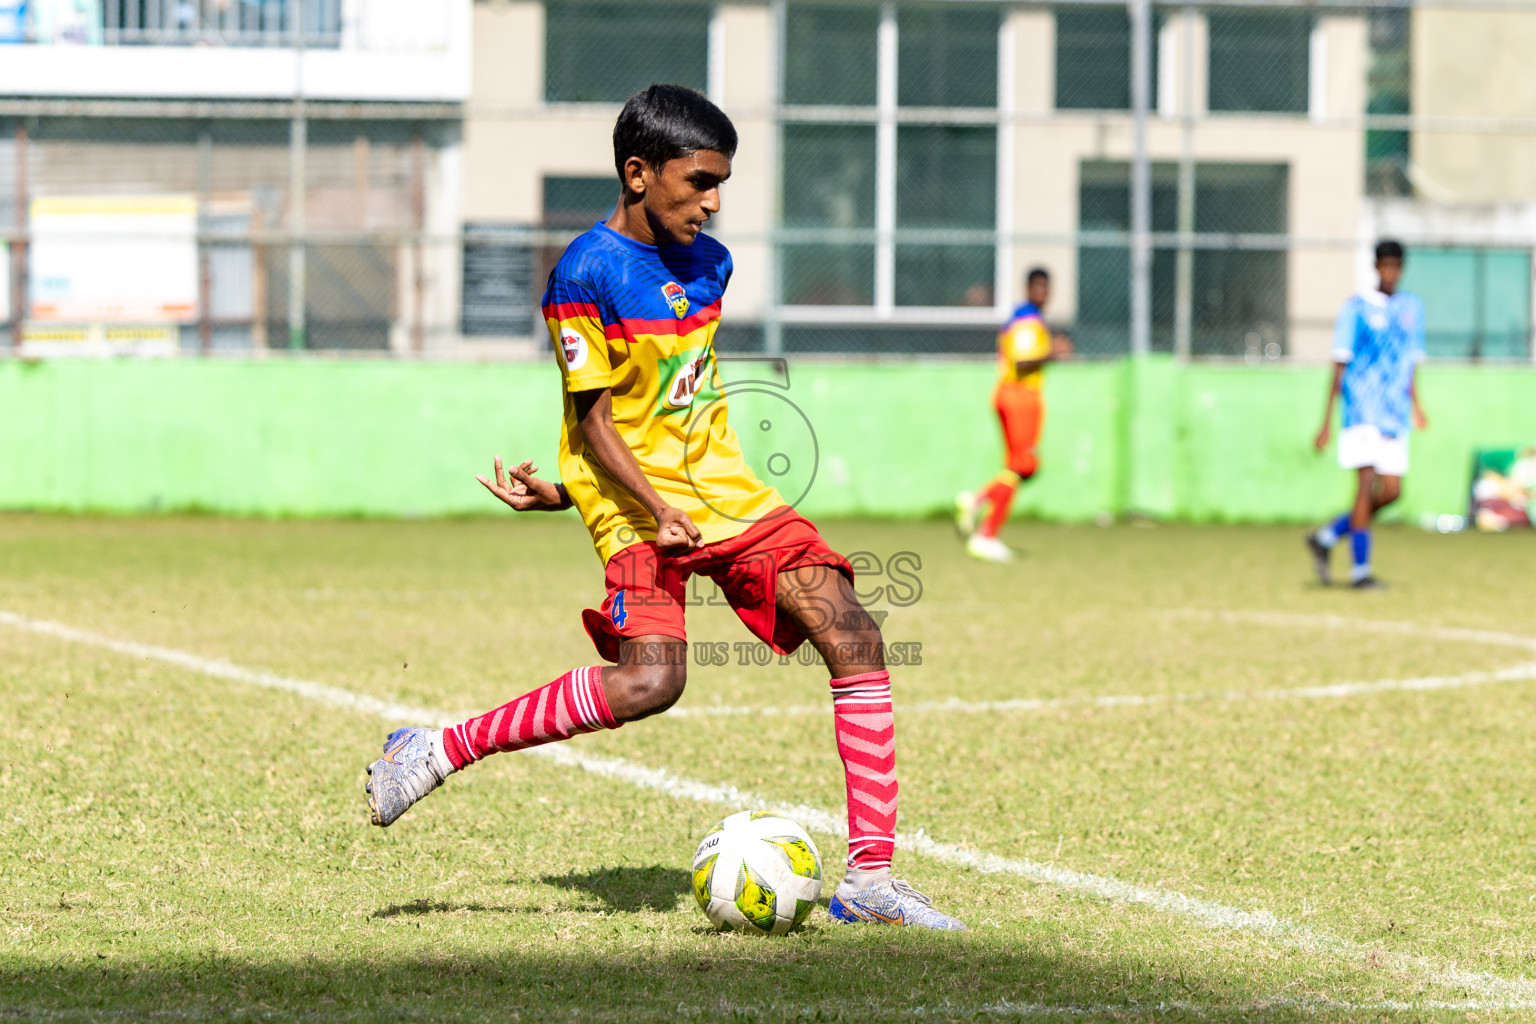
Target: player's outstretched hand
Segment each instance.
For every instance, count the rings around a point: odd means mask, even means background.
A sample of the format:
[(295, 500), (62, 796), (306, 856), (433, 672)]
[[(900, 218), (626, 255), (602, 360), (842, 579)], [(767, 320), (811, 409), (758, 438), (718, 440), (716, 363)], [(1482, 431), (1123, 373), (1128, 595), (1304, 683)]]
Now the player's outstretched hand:
[(530, 460), (504, 470), (502, 458), (497, 455), (494, 460), (495, 481), (477, 473), (476, 479), (500, 500), (517, 511), (556, 511), (569, 507), (569, 501), (560, 485), (537, 477), (538, 468)]
[(1316, 451), (1321, 452), (1325, 451), (1329, 442), (1331, 434), (1331, 430), (1330, 425), (1325, 423), (1316, 436), (1314, 440), (1314, 447)]
[(1413, 411), (1415, 429), (1420, 430), (1426, 430), (1429, 426), (1429, 422), (1427, 417), (1421, 408), (1415, 405)]
[(698, 528), (687, 514), (673, 507), (668, 506), (657, 517), (657, 546), (662, 552), (680, 554), (703, 546), (702, 536)]

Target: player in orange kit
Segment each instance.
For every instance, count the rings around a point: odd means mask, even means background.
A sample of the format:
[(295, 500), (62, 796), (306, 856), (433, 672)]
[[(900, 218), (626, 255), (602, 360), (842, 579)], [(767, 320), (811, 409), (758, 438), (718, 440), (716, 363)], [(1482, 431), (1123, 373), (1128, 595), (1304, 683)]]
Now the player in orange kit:
[(1012, 561), (1014, 554), (998, 537), (1020, 483), (1031, 478), (1038, 469), (1037, 446), (1045, 414), (1042, 386), (1044, 364), (1071, 355), (1071, 342), (1062, 334), (1053, 338), (1042, 316), (1050, 297), (1050, 274), (1043, 268), (1030, 269), (1026, 279), (1026, 302), (1017, 308), (998, 336), (999, 380), (992, 398), (1001, 424), (1005, 443), (1005, 469), (977, 493), (963, 492), (956, 496), (955, 523), (966, 541), (969, 554), (979, 559), (1000, 563)]

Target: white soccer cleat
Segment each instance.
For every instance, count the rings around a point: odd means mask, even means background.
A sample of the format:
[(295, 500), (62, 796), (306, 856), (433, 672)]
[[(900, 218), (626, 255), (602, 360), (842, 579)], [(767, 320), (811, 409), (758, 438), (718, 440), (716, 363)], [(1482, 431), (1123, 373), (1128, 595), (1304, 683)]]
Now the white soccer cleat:
[(999, 539), (977, 533), (970, 536), (966, 546), (967, 552), (973, 557), (981, 560), (1004, 565), (1015, 560), (1015, 553)]
[(916, 927), (934, 930), (967, 931), (967, 926), (963, 922), (932, 907), (931, 900), (904, 881), (887, 878), (862, 890), (855, 890), (845, 881), (838, 886), (830, 903), (829, 915), (834, 922), (850, 924), (865, 923)]
[(384, 743), (384, 756), (366, 767), (370, 778), (365, 787), (372, 823), (382, 827), (388, 827), (411, 806), (437, 788), (452, 770), (443, 754), (434, 748), (433, 741), (439, 731), (426, 728), (407, 728), (393, 731)]
[(973, 492), (963, 491), (957, 494), (954, 500), (954, 520), (957, 531), (963, 539), (969, 539), (974, 533), (976, 528), (977, 508), (976, 496)]

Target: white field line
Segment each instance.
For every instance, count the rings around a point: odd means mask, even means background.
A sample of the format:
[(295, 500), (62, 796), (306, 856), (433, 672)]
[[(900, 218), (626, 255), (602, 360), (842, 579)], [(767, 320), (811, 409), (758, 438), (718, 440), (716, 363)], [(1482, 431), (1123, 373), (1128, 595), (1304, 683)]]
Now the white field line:
[(1376, 633), (1498, 646), (1508, 646), (1536, 652), (1536, 637), (1494, 631), (1424, 625), (1411, 622), (1359, 619), (1335, 615), (1225, 610), (1169, 609), (1161, 613), (1171, 616), (1263, 625), (1324, 628), (1366, 633)]
[[(1260, 910), (1246, 910), (1170, 890), (1136, 885), (1112, 877), (1074, 871), (1025, 859), (1006, 858), (935, 840), (920, 831), (897, 833), (898, 848), (945, 863), (987, 874), (1006, 874), (1073, 892), (1148, 908), (1217, 928), (1257, 933), (1292, 947), (1355, 959), (1372, 954), (1398, 971), (1412, 974), (1418, 981), (1453, 989), (1492, 1009), (1536, 1009), (1536, 981), (1508, 979), (1329, 936)], [(0, 625), (180, 667), (206, 676), (289, 693), (333, 707), (368, 714), (390, 722), (445, 725), (457, 722), (457, 716), (375, 698), (329, 685), (259, 671), (165, 647), (122, 640), (52, 622), (0, 610)], [(704, 783), (617, 758), (586, 756), (569, 743), (534, 748), (526, 753), (667, 796), (733, 808), (758, 807), (786, 814), (812, 829), (840, 837), (848, 836), (844, 818), (820, 808), (769, 800), (728, 785)]]
[[(1328, 684), (1249, 691), (1224, 690), (1136, 695), (1079, 696), (1056, 698), (1020, 698), (986, 701), (949, 700), (902, 702), (897, 706), (903, 714), (936, 712), (969, 713), (1025, 712), (1072, 708), (1142, 707), (1189, 703), (1337, 699), (1394, 691), (1431, 691), (1536, 679), (1536, 660), (1501, 669), (1437, 676)], [(1183, 609), (1166, 610), (1165, 615), (1259, 625), (1340, 629), (1355, 632), (1401, 635), (1452, 642), (1514, 647), (1536, 654), (1536, 638), (1491, 631), (1418, 625), (1413, 623), (1354, 619), (1341, 616)], [(672, 717), (766, 717), (822, 715), (829, 713), (826, 705), (755, 706), (703, 705), (670, 709)]]

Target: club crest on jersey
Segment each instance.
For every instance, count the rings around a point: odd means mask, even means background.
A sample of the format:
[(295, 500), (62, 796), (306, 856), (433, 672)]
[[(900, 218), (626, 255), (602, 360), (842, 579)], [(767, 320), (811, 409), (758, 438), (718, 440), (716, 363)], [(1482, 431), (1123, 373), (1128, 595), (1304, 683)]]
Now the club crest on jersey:
[(683, 287), (673, 281), (669, 281), (660, 288), (664, 298), (680, 320), (687, 315), (690, 304)]
[(569, 370), (574, 371), (579, 369), (585, 364), (588, 353), (588, 344), (584, 336), (572, 328), (562, 328), (560, 332), (560, 345), (564, 359)]

